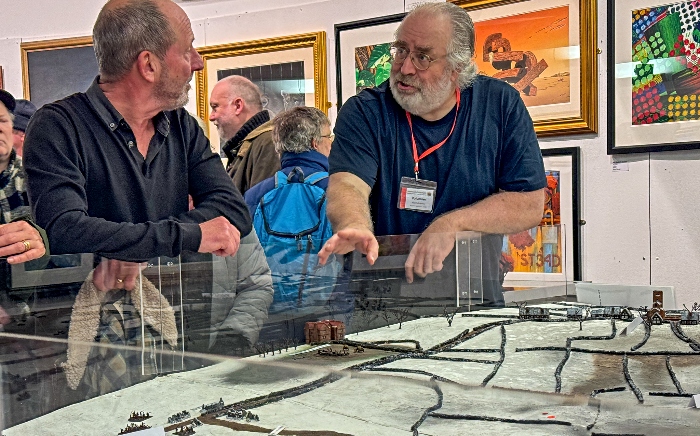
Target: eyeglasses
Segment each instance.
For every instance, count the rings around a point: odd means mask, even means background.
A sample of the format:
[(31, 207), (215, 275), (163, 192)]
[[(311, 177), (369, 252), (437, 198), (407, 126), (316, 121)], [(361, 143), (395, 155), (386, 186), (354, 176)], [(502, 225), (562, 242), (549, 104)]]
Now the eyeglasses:
[(334, 134), (330, 133), (327, 135), (321, 135), (321, 138), (330, 138), (328, 139), (332, 142), (334, 139)]
[(402, 46), (392, 45), (390, 52), (392, 59), (396, 62), (403, 63), (409, 55), (413, 64), (417, 70), (423, 71), (428, 69), (432, 63), (445, 56), (434, 59), (425, 53), (417, 52), (413, 52)]

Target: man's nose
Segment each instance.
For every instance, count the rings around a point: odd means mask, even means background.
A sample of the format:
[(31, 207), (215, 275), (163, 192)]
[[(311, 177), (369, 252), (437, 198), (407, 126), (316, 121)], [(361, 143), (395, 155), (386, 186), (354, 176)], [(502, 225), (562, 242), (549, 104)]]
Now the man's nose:
[(417, 70), (414, 65), (412, 59), (410, 52), (409, 54), (403, 62), (401, 66), (401, 70), (400, 70), (402, 74), (409, 75), (416, 74)]
[(203, 60), (200, 54), (193, 47), (193, 55), (191, 59), (191, 69), (194, 73), (194, 71), (199, 71), (203, 70), (204, 64), (203, 65)]

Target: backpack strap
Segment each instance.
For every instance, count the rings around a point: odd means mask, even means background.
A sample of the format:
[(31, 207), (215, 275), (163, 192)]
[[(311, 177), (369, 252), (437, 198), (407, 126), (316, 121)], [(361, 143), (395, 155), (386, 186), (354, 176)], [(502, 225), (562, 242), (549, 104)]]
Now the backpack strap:
[(299, 179), (299, 183), (303, 183), (311, 185), (314, 185), (320, 181), (329, 177), (329, 173), (324, 171), (313, 173), (305, 177), (302, 169), (297, 166), (292, 169), (288, 175), (282, 171), (278, 171), (275, 176), (275, 188), (289, 184), (294, 175), (297, 174)]
[(276, 172), (275, 177), (275, 188), (276, 188), (287, 185), (288, 183), (288, 177), (282, 170)]
[(311, 185), (313, 185), (320, 181), (329, 177), (329, 173), (327, 172), (322, 171), (320, 172), (312, 173), (304, 179), (304, 183)]
[(295, 166), (289, 173), (287, 176), (287, 183), (291, 183), (291, 181), (294, 176), (294, 174), (297, 174), (299, 179), (299, 183), (304, 183), (305, 178), (303, 170), (298, 166)]
[(299, 178), (299, 182), (303, 183), (305, 179), (303, 171), (300, 167), (297, 166), (292, 169), (288, 175), (281, 170), (276, 173), (275, 180), (275, 188), (287, 185), (287, 184), (291, 183), (291, 180), (296, 173)]

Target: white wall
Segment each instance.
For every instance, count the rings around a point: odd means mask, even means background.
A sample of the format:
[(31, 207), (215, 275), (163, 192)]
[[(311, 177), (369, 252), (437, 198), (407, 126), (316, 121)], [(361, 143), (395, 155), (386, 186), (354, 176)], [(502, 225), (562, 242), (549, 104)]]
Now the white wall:
[[(598, 10), (599, 62), (599, 134), (541, 140), (541, 147), (580, 146), (582, 155), (582, 217), (587, 223), (582, 229), (583, 275), (584, 280), (617, 284), (671, 285), (676, 287), (677, 301), (688, 304), (700, 299), (697, 291), (700, 238), (700, 202), (696, 193), (700, 184), (700, 151), (648, 153), (614, 158), (629, 164), (629, 172), (612, 172), (612, 157), (606, 155), (606, 104), (607, 96), (606, 73), (606, 10), (605, 1), (599, 0)], [(347, 0), (200, 0), (180, 2), (191, 18), (198, 46), (210, 45), (324, 30), (327, 34), (328, 84), (329, 99), (336, 103), (333, 24), (402, 12), (413, 0), (391, 0), (369, 1)], [(0, 32), (0, 64), (5, 70), (5, 88), (17, 96), (22, 94), (21, 68), (19, 42), (89, 35), (102, 2), (91, 0), (36, 0), (30, 1), (0, 0), (3, 22)], [(189, 109), (195, 111), (193, 93)]]

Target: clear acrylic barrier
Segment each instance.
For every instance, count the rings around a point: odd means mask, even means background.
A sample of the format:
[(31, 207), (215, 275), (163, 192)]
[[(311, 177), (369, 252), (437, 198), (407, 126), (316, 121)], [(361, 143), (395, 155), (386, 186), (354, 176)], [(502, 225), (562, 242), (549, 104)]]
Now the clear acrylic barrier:
[[(4, 435), (116, 435), (127, 429), (149, 430), (149, 434), (175, 434), (220, 435), (244, 432), (320, 435), (466, 434), (558, 434), (621, 433), (653, 434), (662, 431), (696, 430), (700, 418), (686, 407), (692, 394), (699, 392), (700, 353), (693, 347), (700, 338), (700, 325), (654, 326), (647, 338), (644, 325), (622, 337), (618, 333), (627, 322), (619, 319), (568, 319), (568, 308), (577, 306), (558, 297), (536, 307), (548, 311), (547, 319), (522, 319), (516, 306), (498, 307), (499, 265), (503, 236), (468, 233), (454, 235), (454, 246), (441, 271), (407, 283), (404, 264), (419, 235), (380, 237), (380, 258), (371, 266), (359, 252), (335, 257), (326, 269), (318, 267), (313, 249), (308, 258), (293, 256), (309, 266), (301, 276), (270, 274), (264, 250), (255, 239), (244, 238), (238, 255), (227, 259), (192, 253), (132, 265), (137, 284), (131, 292), (118, 289), (99, 291), (94, 272), (114, 262), (95, 255), (54, 256), (48, 264), (6, 269), (0, 349)], [(273, 302), (279, 284), (286, 284), (289, 298)]]

